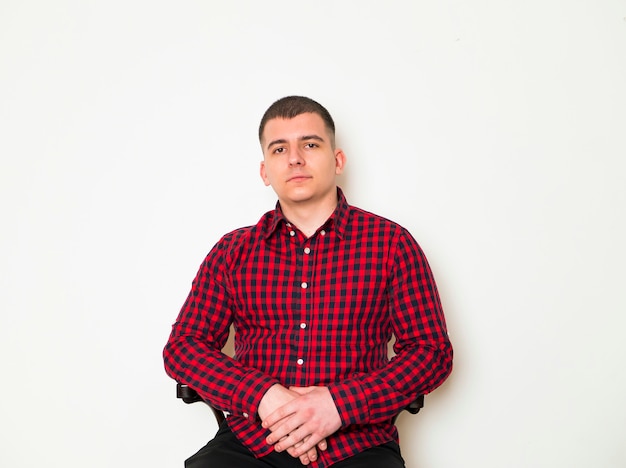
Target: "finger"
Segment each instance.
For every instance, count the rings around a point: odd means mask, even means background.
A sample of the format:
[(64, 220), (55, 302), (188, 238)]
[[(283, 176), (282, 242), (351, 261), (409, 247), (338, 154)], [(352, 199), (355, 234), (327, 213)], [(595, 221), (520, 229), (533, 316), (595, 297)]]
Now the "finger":
[(262, 422), (262, 426), (265, 428), (269, 428), (275, 425), (281, 421), (281, 420), (285, 419), (295, 412), (296, 408), (289, 403), (282, 406), (267, 416)]
[(271, 445), (275, 444), (285, 438), (290, 438), (287, 445), (280, 445), (285, 449), (293, 445), (309, 434), (301, 432), (297, 435), (301, 435), (301, 438), (292, 437), (295, 431), (299, 429), (305, 422), (302, 418), (296, 415), (292, 415), (269, 428), (270, 434), (266, 437), (266, 442)]
[(304, 454), (315, 448), (323, 439), (310, 433), (303, 437), (301, 431), (301, 427), (290, 435), (287, 440), (276, 445), (275, 448), (281, 445), (281, 450), (287, 450), (289, 454), (295, 457), (299, 457)]
[[(314, 446), (313, 448), (309, 450), (304, 454), (299, 457), (301, 462), (303, 465), (307, 465), (312, 462), (316, 461), (318, 457), (317, 449)], [(297, 448), (300, 447), (303, 443), (304, 442), (300, 442), (293, 447)], [(307, 436), (307, 438), (305, 440), (309, 438)]]
[(317, 460), (318, 454), (316, 449), (315, 447), (311, 449), (304, 455), (302, 456), (307, 456), (310, 461), (313, 462)]
[[(299, 458), (302, 464), (306, 465), (318, 459), (318, 453), (316, 447), (313, 447), (305, 453), (299, 456)], [(295, 450), (303, 445), (304, 441), (308, 440), (310, 436), (307, 436), (304, 440), (297, 443), (292, 447), (287, 450), (288, 453), (296, 458), (295, 454)]]
[[(315, 460), (317, 456), (317, 450), (326, 451), (328, 447), (326, 439), (322, 439), (317, 445), (307, 452), (311, 461)], [(296, 451), (293, 449), (299, 448), (303, 445), (304, 441), (308, 441), (311, 436), (307, 436), (303, 441), (297, 443), (289, 449), (293, 452)], [(285, 436), (281, 441), (282, 443), (286, 438)]]
[(315, 447), (303, 453), (301, 449), (297, 449), (293, 447), (292, 447), (287, 450), (287, 453), (293, 457), (294, 458), (298, 458), (302, 459), (304, 456), (308, 457), (310, 461), (313, 461), (317, 459), (318, 455), (318, 453)]
[(308, 465), (308, 464), (317, 460), (317, 452), (314, 448), (305, 454), (299, 457), (300, 461), (303, 465)]
[(266, 438), (266, 442), (270, 445), (272, 445), (280, 443), (284, 451), (284, 449), (293, 445), (301, 439), (290, 438), (292, 434), (299, 426), (295, 423), (285, 422), (285, 423), (276, 425), (270, 429), (270, 434)]
[(305, 466), (310, 464), (312, 460), (308, 457), (308, 454), (306, 454), (299, 457), (301, 464), (305, 465)]
[[(304, 455), (305, 451), (301, 451), (296, 454), (296, 450), (302, 447), (307, 440), (308, 440), (310, 436), (307, 436), (301, 439), (300, 436), (294, 433), (289, 436), (291, 439), (288, 438), (275, 446), (275, 448), (277, 451), (281, 450), (286, 451), (295, 458), (299, 457)], [(276, 447), (279, 446), (279, 448)]]

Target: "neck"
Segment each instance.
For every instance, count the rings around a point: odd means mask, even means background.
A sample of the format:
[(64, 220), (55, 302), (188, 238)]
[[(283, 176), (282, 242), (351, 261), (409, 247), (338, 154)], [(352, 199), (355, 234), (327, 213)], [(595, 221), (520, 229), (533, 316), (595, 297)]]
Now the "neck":
[(332, 214), (337, 206), (338, 200), (336, 190), (332, 195), (323, 200), (315, 202), (308, 202), (286, 203), (281, 200), (281, 208), (285, 217), (308, 237), (312, 236), (328, 219)]

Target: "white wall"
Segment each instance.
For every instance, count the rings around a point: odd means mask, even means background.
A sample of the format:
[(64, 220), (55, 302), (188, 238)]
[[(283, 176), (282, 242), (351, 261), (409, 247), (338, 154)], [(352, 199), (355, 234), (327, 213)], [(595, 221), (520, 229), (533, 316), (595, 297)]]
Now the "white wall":
[(2, 384), (0, 388), (0, 467), (176, 467), (209, 439), (215, 427), (205, 407), (184, 405), (174, 398), (174, 385), (162, 371), (161, 350), (202, 258), (223, 232), (255, 221), (274, 204), (274, 195), (259, 180), (256, 129), (262, 112), (274, 99), (293, 93), (309, 95), (327, 106), (337, 121), (340, 142), (350, 158), (343, 184), (351, 203), (391, 218), (410, 228), (427, 253), (438, 280), (456, 352), (455, 369), (447, 383), (428, 398), (423, 414), (401, 418), (401, 436), (409, 468), (626, 467), (624, 394), (626, 221), (626, 4), (623, 0), (341, 1), (71, 1), (3, 0), (0, 4), (0, 288)]

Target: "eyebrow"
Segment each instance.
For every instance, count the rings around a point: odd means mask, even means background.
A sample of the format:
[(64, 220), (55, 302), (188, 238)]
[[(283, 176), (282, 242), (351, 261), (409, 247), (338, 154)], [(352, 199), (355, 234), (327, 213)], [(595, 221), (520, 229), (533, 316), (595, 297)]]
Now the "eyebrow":
[[(316, 140), (317, 141), (324, 142), (325, 140), (321, 136), (314, 134), (310, 134), (312, 135), (304, 135), (298, 138), (298, 141)], [(287, 140), (283, 139), (272, 140), (267, 146), (267, 150), (268, 149), (275, 145), (288, 143), (287, 142)]]

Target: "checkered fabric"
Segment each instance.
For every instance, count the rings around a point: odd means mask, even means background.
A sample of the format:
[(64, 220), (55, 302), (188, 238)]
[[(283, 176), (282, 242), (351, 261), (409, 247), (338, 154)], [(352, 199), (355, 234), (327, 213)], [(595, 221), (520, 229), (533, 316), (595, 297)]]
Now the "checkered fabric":
[[(229, 413), (228, 422), (235, 435), (259, 458), (273, 450), (265, 441), (268, 432), (262, 428), (257, 413), (259, 402), (266, 391), (277, 382), (285, 386), (328, 386), (342, 420), (342, 428), (328, 439), (328, 448), (312, 466), (325, 467), (368, 448), (398, 439), (397, 431), (390, 419), (420, 394), (429, 393), (446, 379), (452, 368), (452, 351), (435, 282), (424, 254), (409, 232), (393, 222), (349, 205), (338, 188), (339, 204), (330, 219), (309, 239), (283, 216), (280, 206), (264, 215), (256, 225), (236, 230), (224, 236), (214, 247), (201, 265), (164, 350), (165, 369), (172, 378), (193, 388), (212, 405)], [(220, 352), (226, 342), (231, 324), (235, 330), (235, 355), (232, 359)], [(394, 358), (388, 358), (388, 344), (394, 334)]]

